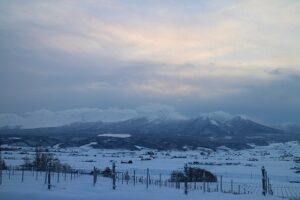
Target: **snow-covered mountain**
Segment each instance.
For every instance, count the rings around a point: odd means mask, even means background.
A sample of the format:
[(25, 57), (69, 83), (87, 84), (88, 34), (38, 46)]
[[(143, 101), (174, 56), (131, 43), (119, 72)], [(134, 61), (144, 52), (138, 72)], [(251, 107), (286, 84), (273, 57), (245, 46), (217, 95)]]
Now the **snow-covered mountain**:
[[(151, 122), (160, 123), (160, 121), (173, 121), (188, 120), (189, 118), (179, 113), (172, 107), (164, 105), (149, 104), (132, 109), (109, 108), (105, 109), (93, 108), (87, 108), (73, 109), (60, 111), (40, 110), (32, 112), (28, 112), (23, 114), (5, 113), (0, 114), (0, 128), (18, 128), (27, 129), (47, 127), (57, 127), (67, 125), (74, 123), (101, 122), (119, 122), (141, 118), (145, 118)], [(249, 119), (244, 115), (234, 115), (220, 111), (215, 112), (205, 113), (200, 114), (197, 118), (210, 121), (213, 125), (218, 125), (230, 120), (238, 116), (244, 119)]]
[[(173, 118), (167, 117), (163, 113), (160, 118), (139, 117), (115, 122), (79, 122), (57, 127), (22, 129), (0, 129), (0, 135), (3, 143), (20, 143), (30, 145), (35, 145), (39, 143), (46, 146), (51, 145), (62, 144), (62, 146), (80, 146), (93, 142), (95, 148), (119, 148), (134, 149), (138, 146), (160, 149), (183, 149), (187, 147), (192, 148), (202, 147), (215, 148), (219, 146), (226, 146), (237, 149), (251, 147), (247, 144), (265, 145), (271, 142), (279, 142), (295, 140), (300, 140), (299, 135), (293, 133), (263, 125), (241, 116), (224, 115), (224, 113), (218, 114), (217, 113), (201, 115), (191, 119), (178, 117)], [(116, 135), (125, 135), (128, 137), (113, 137), (114, 133)], [(16, 140), (11, 138), (21, 138)]]

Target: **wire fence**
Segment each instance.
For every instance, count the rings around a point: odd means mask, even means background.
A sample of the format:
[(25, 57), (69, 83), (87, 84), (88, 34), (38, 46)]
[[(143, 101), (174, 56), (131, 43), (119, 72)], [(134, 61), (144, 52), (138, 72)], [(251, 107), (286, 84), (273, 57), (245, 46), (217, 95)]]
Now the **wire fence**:
[[(28, 181), (37, 181), (41, 184), (45, 185), (47, 189), (54, 189), (61, 184), (75, 184), (80, 185), (80, 177), (85, 176), (88, 180), (90, 179), (91, 186), (101, 183), (106, 184), (111, 184), (111, 187), (117, 190), (119, 185), (125, 185), (134, 187), (143, 185), (146, 188), (153, 187), (151, 188), (157, 187), (164, 188), (162, 187), (172, 188), (177, 190), (181, 190), (186, 194), (197, 192), (208, 193), (212, 192), (231, 193), (237, 195), (262, 195), (262, 184), (259, 182), (240, 182), (233, 180), (227, 181), (222, 181), (221, 175), (217, 180), (217, 182), (177, 182), (171, 181), (166, 174), (157, 174), (154, 169), (152, 174), (152, 169), (138, 170), (131, 169), (129, 170), (117, 170), (110, 175), (104, 178), (98, 172), (94, 173), (95, 170), (83, 170), (79, 169), (70, 171), (46, 171), (24, 170), (19, 168), (9, 167), (8, 169), (2, 170), (1, 180), (1, 184), (18, 179), (21, 183), (25, 183)], [(286, 183), (288, 184), (272, 184), (272, 195), (283, 198), (295, 200), (300, 200), (300, 185)], [(144, 173), (136, 173), (137, 171)], [(115, 177), (115, 183), (113, 180)]]

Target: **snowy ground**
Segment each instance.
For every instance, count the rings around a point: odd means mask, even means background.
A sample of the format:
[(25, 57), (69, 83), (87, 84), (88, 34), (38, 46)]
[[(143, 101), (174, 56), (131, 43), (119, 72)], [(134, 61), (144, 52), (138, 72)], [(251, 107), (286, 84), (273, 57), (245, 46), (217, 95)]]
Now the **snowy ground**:
[[(185, 163), (193, 163), (193, 165), (206, 169), (218, 175), (223, 177), (224, 190), (230, 190), (231, 181), (233, 181), (233, 187), (236, 192), (240, 186), (242, 192), (245, 190), (250, 195), (235, 195), (216, 192), (203, 194), (200, 190), (190, 192), (188, 196), (183, 196), (183, 190), (179, 190), (166, 187), (162, 188), (156, 187), (145, 190), (145, 185), (137, 185), (135, 188), (130, 185), (120, 185), (116, 191), (111, 190), (111, 180), (102, 179), (95, 188), (91, 186), (92, 178), (89, 176), (82, 176), (77, 180), (70, 183), (61, 183), (56, 185), (53, 191), (47, 191), (46, 186), (36, 181), (30, 181), (22, 183), (11, 180), (5, 181), (5, 173), (3, 184), (0, 189), (0, 197), (6, 197), (0, 199), (11, 199), (29, 195), (27, 199), (53, 199), (59, 197), (65, 199), (82, 199), (83, 195), (91, 197), (90, 199), (103, 197), (103, 199), (117, 199), (121, 197), (124, 199), (181, 199), (195, 199), (205, 195), (205, 199), (256, 199), (261, 198), (261, 168), (263, 165), (267, 169), (274, 192), (276, 196), (300, 197), (300, 183), (291, 183), (291, 181), (300, 181), (300, 174), (295, 173), (294, 167), (298, 167), (295, 161), (300, 157), (300, 145), (296, 142), (291, 142), (287, 143), (279, 143), (261, 147), (256, 147), (247, 150), (235, 151), (225, 148), (221, 148), (217, 151), (213, 151), (208, 149), (201, 149), (194, 151), (169, 151), (159, 152), (154, 150), (142, 149), (139, 151), (117, 150), (102, 150), (90, 148), (91, 143), (78, 148), (70, 148), (64, 149), (57, 146), (48, 148), (49, 152), (55, 154), (63, 163), (67, 163), (76, 169), (91, 170), (94, 166), (98, 168), (103, 169), (112, 165), (112, 161), (116, 162), (118, 172), (128, 172), (131, 176), (135, 169), (137, 176), (145, 176), (147, 167), (150, 169), (150, 174), (153, 179), (158, 179), (160, 173), (164, 180), (168, 178), (172, 170), (182, 169)], [(35, 148), (25, 147), (15, 147), (19, 149), (12, 151), (7, 150), (3, 152), (3, 157), (7, 165), (14, 166), (22, 164), (25, 157), (33, 159), (35, 152)], [(126, 164), (121, 162), (132, 160), (133, 164)], [(41, 188), (37, 190), (33, 190), (33, 188)], [(13, 146), (5, 146), (4, 147), (10, 148)]]
[(208, 200), (214, 200), (219, 199), (230, 200), (265, 199), (280, 199), (273, 196), (264, 197), (261, 195), (256, 194), (252, 195), (236, 195), (217, 192), (211, 193), (205, 193), (200, 190), (192, 191), (185, 195), (182, 190), (167, 187), (151, 186), (147, 189), (144, 184), (137, 184), (135, 185), (118, 182), (116, 190), (113, 190), (111, 186), (112, 184), (110, 179), (101, 177), (93, 188), (92, 181), (92, 177), (87, 175), (82, 175), (72, 180), (68, 176), (67, 181), (62, 180), (58, 183), (56, 182), (56, 178), (54, 178), (53, 188), (49, 191), (46, 184), (44, 184), (44, 174), (41, 174), (37, 181), (31, 172), (25, 172), (24, 182), (21, 181), (21, 172), (17, 171), (8, 181), (8, 176), (5, 172), (3, 183), (0, 188), (0, 196), (1, 200), (22, 200), (26, 199), (35, 200), (53, 200), (62, 199), (66, 200), (87, 199), (91, 200), (95, 199), (114, 200), (139, 200), (143, 199), (146, 200), (161, 199), (166, 200), (170, 199), (174, 200), (179, 199), (185, 200), (183, 199), (191, 200), (204, 198)]

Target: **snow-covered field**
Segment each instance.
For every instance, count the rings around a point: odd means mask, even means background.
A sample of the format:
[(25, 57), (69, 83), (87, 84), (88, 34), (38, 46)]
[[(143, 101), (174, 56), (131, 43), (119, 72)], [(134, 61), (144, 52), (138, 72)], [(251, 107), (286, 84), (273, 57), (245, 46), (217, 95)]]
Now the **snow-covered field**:
[[(3, 178), (3, 183), (0, 187), (0, 199), (82, 199), (86, 197), (90, 199), (169, 199), (197, 199), (201, 198), (210, 199), (266, 199), (261, 194), (261, 167), (265, 166), (274, 192), (274, 196), (269, 196), (270, 199), (275, 199), (275, 196), (296, 197), (300, 198), (300, 182), (300, 174), (295, 172), (299, 167), (295, 161), (300, 158), (300, 144), (296, 142), (289, 142), (287, 143), (278, 143), (267, 146), (260, 147), (256, 146), (252, 149), (238, 151), (234, 151), (224, 147), (220, 147), (217, 151), (201, 148), (197, 150), (177, 151), (159, 151), (143, 148), (139, 151), (93, 149), (90, 143), (79, 148), (59, 148), (59, 145), (47, 148), (48, 153), (52, 153), (64, 163), (70, 164), (74, 169), (91, 170), (94, 166), (100, 169), (112, 166), (112, 162), (116, 162), (117, 172), (128, 172), (131, 176), (135, 170), (137, 176), (145, 176), (147, 167), (149, 168), (151, 178), (156, 181), (161, 174), (163, 180), (168, 179), (171, 171), (178, 169), (182, 169), (185, 163), (186, 163), (206, 169), (217, 175), (222, 177), (224, 190), (229, 192), (232, 180), (234, 192), (241, 191), (238, 193), (248, 193), (238, 195), (228, 194), (217, 192), (205, 193), (200, 189), (190, 191), (188, 195), (183, 195), (183, 189), (179, 190), (171, 187), (166, 187), (150, 186), (147, 190), (144, 184), (137, 184), (134, 188), (132, 183), (126, 184), (117, 183), (117, 190), (113, 191), (111, 188), (111, 179), (100, 177), (95, 187), (92, 186), (92, 176), (87, 175), (83, 175), (71, 181), (69, 180), (58, 183), (54, 181), (54, 186), (52, 190), (48, 191), (44, 182), (43, 175), (37, 181), (31, 172), (26, 172), (23, 183), (21, 182), (20, 171), (16, 171), (14, 176), (8, 179), (8, 172), (4, 171)], [(13, 151), (7, 150), (3, 152), (3, 157), (7, 166), (17, 166), (24, 163), (23, 158), (33, 159), (35, 154), (35, 148), (25, 147), (2, 146), (5, 148), (17, 148)], [(132, 164), (125, 163), (131, 160)], [(211, 188), (216, 188), (212, 184)]]
[(209, 200), (222, 199), (226, 200), (255, 199), (278, 199), (271, 196), (266, 198), (261, 195), (236, 195), (221, 193), (204, 193), (201, 191), (195, 191), (191, 192), (187, 195), (183, 194), (183, 190), (178, 190), (173, 188), (152, 186), (146, 189), (145, 185), (138, 184), (135, 186), (118, 183), (116, 190), (112, 190), (111, 185), (111, 180), (107, 178), (100, 178), (99, 182), (93, 188), (92, 181), (92, 177), (85, 175), (80, 176), (72, 181), (69, 178), (65, 183), (63, 180), (59, 183), (54, 183), (54, 187), (49, 191), (44, 183), (44, 179), (41, 175), (37, 181), (29, 172), (24, 178), (24, 182), (22, 184), (20, 177), (21, 177), (20, 172), (11, 177), (11, 180), (5, 179), (3, 184), (0, 189), (0, 196), (1, 200), (23, 200), (27, 199), (34, 200), (44, 200), (63, 199), (67, 200), (86, 199), (92, 200), (96, 199), (113, 200), (140, 200), (144, 199), (146, 200), (161, 199), (166, 200), (170, 199), (174, 200), (181, 199), (186, 199), (191, 200), (203, 198)]

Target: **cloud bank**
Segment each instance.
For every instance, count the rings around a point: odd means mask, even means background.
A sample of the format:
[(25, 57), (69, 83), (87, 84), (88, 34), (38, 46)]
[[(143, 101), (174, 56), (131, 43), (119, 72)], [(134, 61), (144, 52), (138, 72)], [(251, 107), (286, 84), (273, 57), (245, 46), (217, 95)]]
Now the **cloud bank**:
[(187, 118), (175, 111), (172, 107), (164, 105), (156, 105), (152, 104), (150, 105), (141, 106), (134, 109), (125, 109), (113, 108), (105, 109), (93, 108), (89, 108), (73, 109), (60, 111), (40, 110), (32, 112), (25, 113), (21, 115), (15, 114), (0, 114), (0, 127), (16, 127), (27, 128), (50, 127), (55, 127), (69, 124), (77, 122), (114, 122), (127, 120), (137, 118), (145, 117), (149, 120), (154, 120), (158, 119), (163, 120), (181, 120)]

